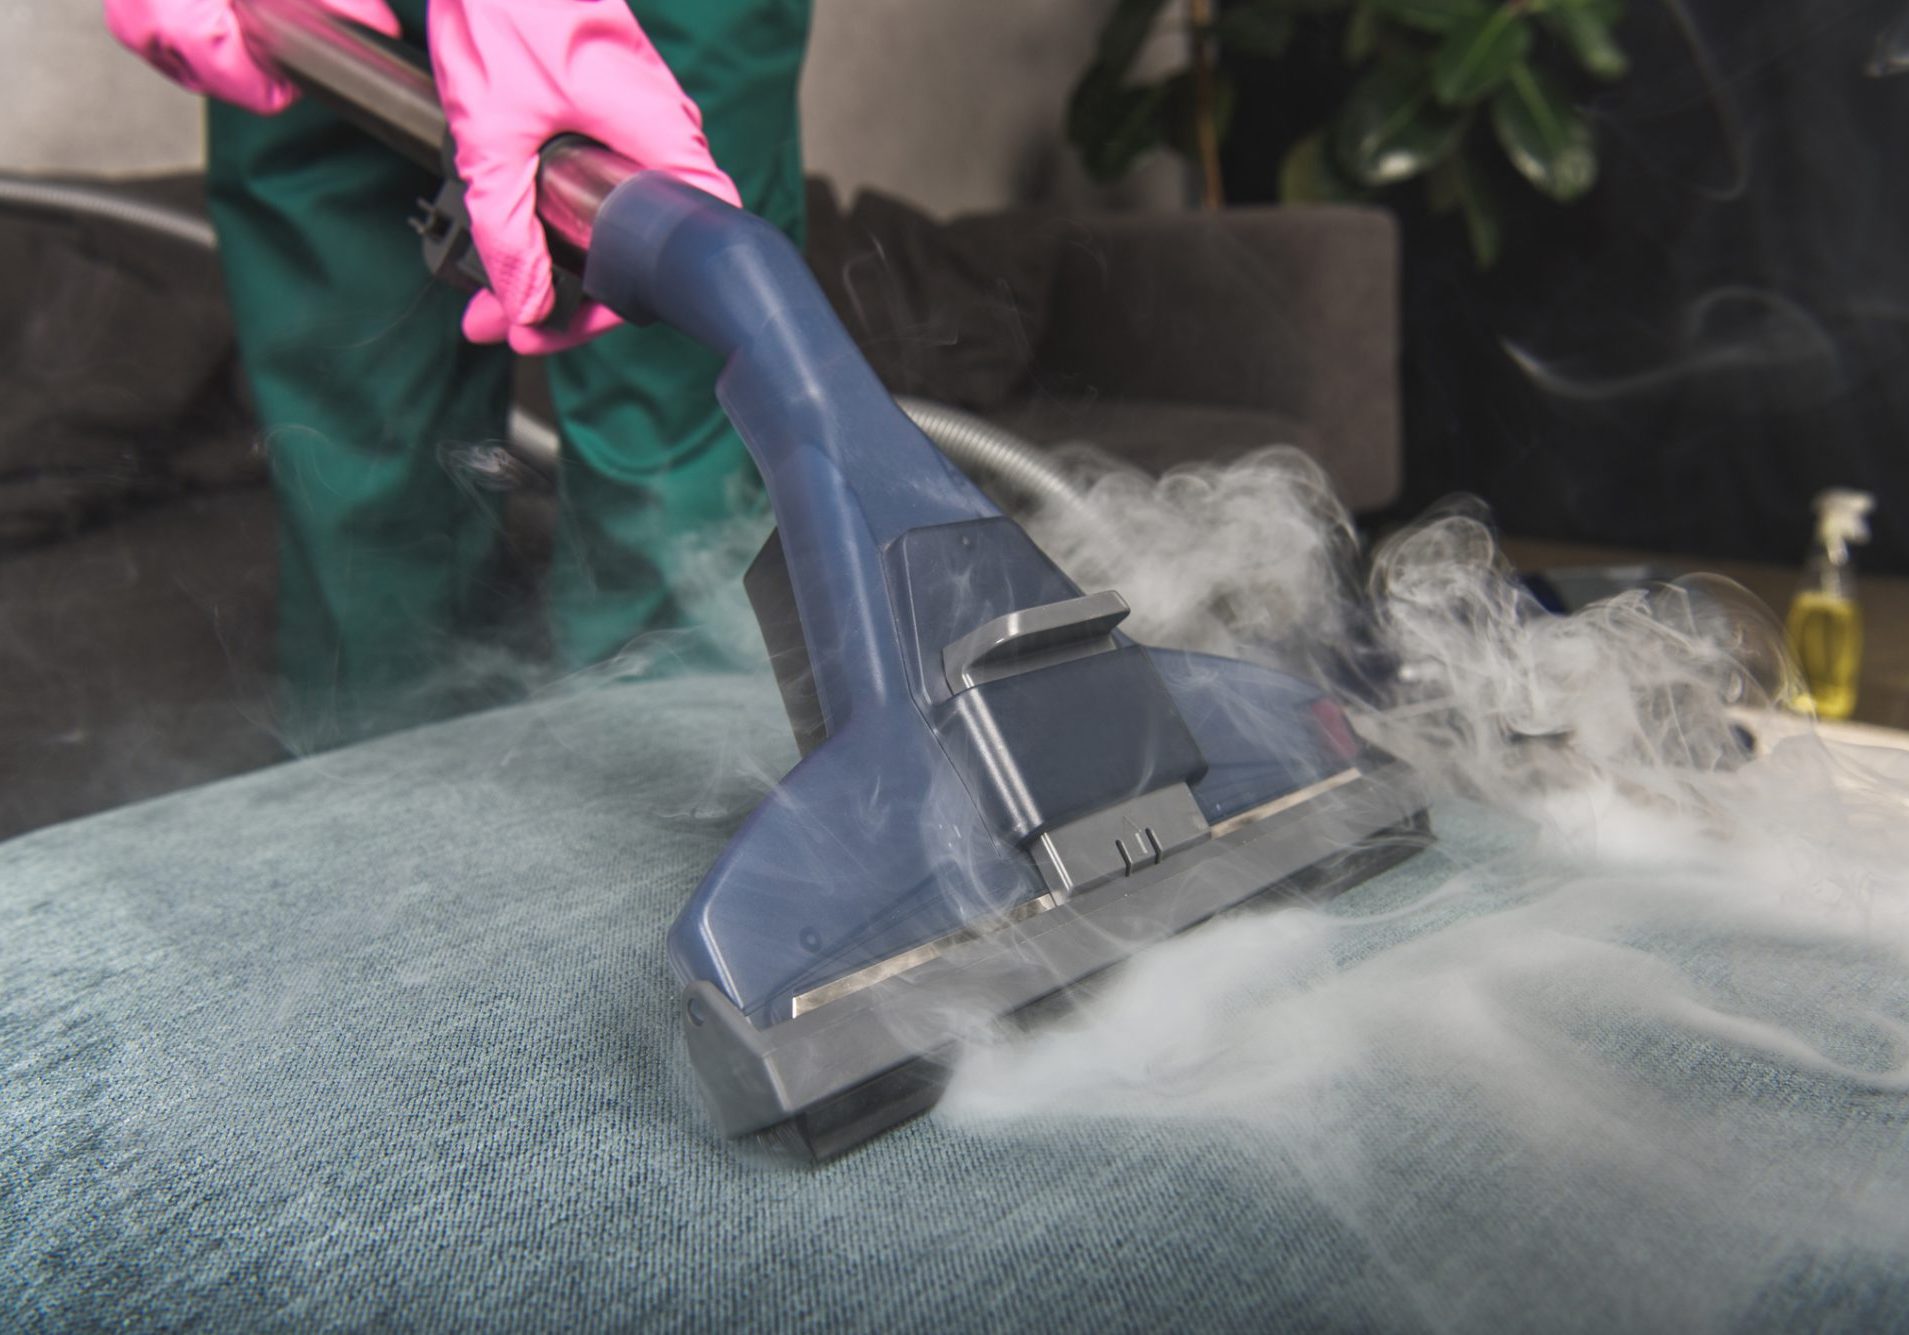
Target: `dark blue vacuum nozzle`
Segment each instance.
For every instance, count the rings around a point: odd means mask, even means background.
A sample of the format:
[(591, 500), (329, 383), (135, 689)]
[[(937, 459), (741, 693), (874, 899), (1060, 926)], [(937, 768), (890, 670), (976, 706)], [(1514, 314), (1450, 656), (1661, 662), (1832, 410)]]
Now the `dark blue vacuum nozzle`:
[[(1276, 887), (1325, 892), (1404, 856), (1423, 842), (1423, 807), (1397, 763), (1361, 745), (1319, 688), (1243, 662), (1143, 648), (1119, 631), (1127, 609), (1116, 593), (1077, 588), (904, 417), (841, 328), (793, 246), (763, 221), (570, 135), (544, 146), (538, 208), (562, 256), (584, 248), (583, 290), (632, 321), (664, 320), (726, 358), (717, 393), (762, 473), (779, 527), (747, 579), (804, 757), (741, 828), (670, 932), (670, 956), (683, 981), (688, 1049), (717, 1122), (727, 1134), (764, 1133), (820, 1157), (859, 1143), (932, 1103), (947, 1053), (967, 1035), (1176, 931)], [(420, 162), (441, 163), (445, 127), (423, 59), (299, 0), (245, 0), (246, 35), (285, 73)], [(438, 268), (456, 260), (454, 186), (425, 235)]]
[(1319, 688), (1250, 663), (1138, 646), (1118, 629), (1128, 609), (1115, 592), (1083, 593), (906, 419), (858, 353), (788, 240), (764, 222), (662, 175), (639, 174), (616, 188), (596, 215), (584, 289), (628, 318), (665, 320), (726, 356), (717, 393), (762, 473), (779, 527), (747, 579), (804, 756), (738, 832), (671, 930), (670, 957), (684, 984), (689, 1049), (712, 1109), (726, 1134), (772, 1131), (812, 1155), (838, 1153), (929, 1105), (950, 1046), (980, 1027), (1195, 922), (1280, 885), (1322, 890), (1360, 878), (1422, 845), (1423, 807), (1397, 763), (1361, 745)]

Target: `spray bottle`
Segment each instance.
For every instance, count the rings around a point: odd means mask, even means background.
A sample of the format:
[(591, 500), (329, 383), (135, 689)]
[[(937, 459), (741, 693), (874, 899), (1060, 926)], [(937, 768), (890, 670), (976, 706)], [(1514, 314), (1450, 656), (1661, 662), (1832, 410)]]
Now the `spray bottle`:
[(1869, 493), (1839, 488), (1819, 492), (1814, 502), (1817, 520), (1814, 542), (1799, 589), (1789, 609), (1786, 632), (1791, 651), (1802, 668), (1817, 717), (1828, 720), (1847, 719), (1855, 707), (1862, 648), (1862, 621), (1855, 595), (1855, 567), (1850, 548), (1869, 539), (1867, 517), (1875, 501)]

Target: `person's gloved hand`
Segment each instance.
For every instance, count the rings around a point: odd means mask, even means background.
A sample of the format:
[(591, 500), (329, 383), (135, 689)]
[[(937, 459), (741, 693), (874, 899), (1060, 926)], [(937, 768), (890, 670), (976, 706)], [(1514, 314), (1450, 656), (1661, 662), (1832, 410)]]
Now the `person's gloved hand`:
[[(263, 115), (277, 114), (298, 99), (298, 89), (254, 56), (245, 39), (232, 0), (104, 0), (104, 17), (109, 30), (122, 43), (168, 77), (192, 92), (205, 94)], [(382, 0), (320, 0), (324, 9), (395, 38), (399, 33), (399, 22)]]
[(535, 328), (551, 311), (554, 297), (550, 259), (535, 205), (538, 152), (547, 141), (567, 131), (589, 136), (647, 169), (662, 170), (731, 203), (740, 203), (735, 186), (711, 159), (698, 111), (652, 46), (623, 0), (431, 0), (427, 14), (431, 60), (453, 138), (473, 236), (491, 284), (468, 305), (462, 324), (467, 337), (478, 342), (504, 341), (521, 353), (548, 353), (588, 340), (617, 323), (617, 317), (596, 303), (586, 303), (561, 331)]

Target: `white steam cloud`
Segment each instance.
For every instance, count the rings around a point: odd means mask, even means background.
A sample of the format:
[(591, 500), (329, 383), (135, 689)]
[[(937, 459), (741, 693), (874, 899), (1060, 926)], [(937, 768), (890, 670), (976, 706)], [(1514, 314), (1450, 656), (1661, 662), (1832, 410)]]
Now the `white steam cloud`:
[(1228, 916), (1133, 960), (1071, 1015), (971, 1052), (938, 1113), (982, 1133), (1011, 1136), (1052, 1121), (1165, 1124), (1229, 1138), (1245, 1175), (1269, 1174), (1348, 1225), (1382, 1263), (1389, 1326), (1436, 1329), (1717, 1329), (1779, 1321), (1799, 1275), (1902, 1275), (1909, 1261), (1909, 753), (1844, 746), (1775, 721), (1791, 681), (1774, 622), (1741, 589), (1704, 578), (1608, 601), (1567, 619), (1545, 614), (1515, 581), (1478, 516), (1456, 507), (1395, 536), (1358, 569), (1349, 524), (1317, 470), (1294, 452), (1276, 450), (1225, 469), (1184, 470), (1158, 482), (1110, 470), (1091, 483), (1098, 519), (1040, 515), (1030, 528), (1084, 586), (1119, 588), (1133, 605), (1136, 637), (1263, 658), (1335, 683), (1368, 737), (1414, 764), (1433, 787), (1439, 844), (1404, 867), (1333, 902)]

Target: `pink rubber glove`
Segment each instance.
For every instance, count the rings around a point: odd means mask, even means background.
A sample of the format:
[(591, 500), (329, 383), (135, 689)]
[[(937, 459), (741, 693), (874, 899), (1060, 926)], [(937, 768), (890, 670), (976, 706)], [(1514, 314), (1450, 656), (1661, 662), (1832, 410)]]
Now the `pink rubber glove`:
[(535, 204), (538, 151), (551, 139), (567, 131), (587, 135), (648, 169), (662, 170), (729, 202), (740, 203), (735, 186), (711, 159), (698, 112), (621, 0), (430, 0), (427, 15), (430, 51), (467, 195), (472, 234), (491, 284), (467, 306), (462, 329), (473, 342), (507, 341), (518, 353), (545, 354), (589, 340), (619, 322), (607, 309), (588, 301), (561, 331), (536, 327), (553, 309), (551, 263)]
[[(104, 17), (109, 30), (122, 43), (168, 77), (192, 92), (205, 94), (263, 115), (277, 114), (298, 99), (298, 90), (255, 57), (246, 43), (232, 0), (104, 0)], [(324, 9), (393, 37), (399, 36), (399, 22), (381, 0), (321, 0)]]

